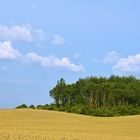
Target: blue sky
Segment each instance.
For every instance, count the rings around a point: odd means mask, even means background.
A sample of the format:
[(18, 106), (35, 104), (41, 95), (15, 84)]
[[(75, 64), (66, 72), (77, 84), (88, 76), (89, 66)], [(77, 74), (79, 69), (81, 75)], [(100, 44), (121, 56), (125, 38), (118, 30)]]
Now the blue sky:
[(123, 75), (135, 75), (138, 79), (140, 76), (140, 0), (77, 0), (34, 0), (26, 0), (22, 1), (16, 0), (1, 0), (0, 3), (0, 78), (0, 108), (11, 108), (23, 103), (36, 105), (50, 103), (53, 101), (49, 96), (49, 91), (56, 83), (62, 76), (68, 84), (77, 81), (80, 77), (93, 76), (108, 76), (112, 74)]

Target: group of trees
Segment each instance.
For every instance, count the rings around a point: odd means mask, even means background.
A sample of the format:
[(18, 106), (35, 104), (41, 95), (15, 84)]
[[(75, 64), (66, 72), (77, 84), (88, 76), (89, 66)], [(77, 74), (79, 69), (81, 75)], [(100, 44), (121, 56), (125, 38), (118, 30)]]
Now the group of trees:
[(105, 106), (109, 107), (113, 106), (126, 105), (140, 105), (140, 81), (135, 78), (135, 77), (132, 76), (126, 77), (112, 76), (108, 78), (102, 77), (90, 77), (83, 79), (79, 79), (76, 83), (72, 84), (66, 84), (65, 80), (62, 78), (58, 81), (56, 85), (50, 92), (50, 96), (54, 99), (55, 103), (58, 107), (65, 106), (70, 106), (79, 104), (83, 104), (88, 107), (91, 108), (101, 107)]
[[(120, 108), (124, 108), (124, 107), (130, 110), (130, 106), (135, 110), (130, 113), (139, 113), (139, 108), (137, 112), (136, 109), (140, 107), (140, 81), (134, 77), (133, 76), (125, 77), (126, 76), (121, 77), (112, 75), (108, 78), (104, 77), (89, 77), (81, 79), (72, 84), (67, 84), (63, 78), (62, 77), (59, 81), (58, 80), (56, 85), (50, 92), (50, 96), (54, 99), (55, 105), (54, 109), (65, 110), (65, 111), (76, 112), (71, 109), (77, 107), (77, 110), (80, 110), (79, 113), (86, 114), (91, 114), (92, 110), (94, 112), (95, 110), (102, 109), (103, 111), (108, 110), (114, 109), (114, 107), (116, 111), (116, 107), (120, 112)], [(127, 110), (126, 113), (127, 115)]]
[(54, 99), (54, 103), (53, 103), (49, 105), (48, 104), (44, 105), (39, 105), (35, 107), (32, 104), (28, 107), (25, 105), (18, 106), (17, 108), (27, 108), (46, 109), (53, 110), (70, 112), (89, 115), (102, 116), (112, 116), (125, 115), (140, 114), (140, 80), (139, 80), (132, 76), (127, 77), (125, 76), (121, 76), (123, 77), (113, 75), (109, 77), (93, 77), (81, 78), (77, 81), (76, 82), (68, 85), (62, 77), (57, 83), (54, 88), (50, 90), (50, 96)]
[(28, 105), (24, 104), (23, 104), (18, 106), (17, 105), (16, 109), (23, 109), (28, 108), (33, 109), (37, 108), (33, 105), (26, 106)]

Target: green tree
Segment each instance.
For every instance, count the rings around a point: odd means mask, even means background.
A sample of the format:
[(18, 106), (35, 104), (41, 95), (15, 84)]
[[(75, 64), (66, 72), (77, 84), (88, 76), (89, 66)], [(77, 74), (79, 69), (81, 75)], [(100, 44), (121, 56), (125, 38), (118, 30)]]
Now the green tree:
[(65, 89), (66, 85), (65, 81), (62, 77), (58, 82), (57, 80), (57, 83), (55, 87), (50, 91), (50, 96), (53, 97), (57, 106), (61, 106), (66, 104), (66, 102)]

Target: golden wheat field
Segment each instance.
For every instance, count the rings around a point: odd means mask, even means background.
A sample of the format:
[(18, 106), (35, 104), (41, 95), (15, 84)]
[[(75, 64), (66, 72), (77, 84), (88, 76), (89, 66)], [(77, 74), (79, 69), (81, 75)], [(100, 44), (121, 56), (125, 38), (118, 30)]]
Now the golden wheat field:
[(0, 140), (140, 140), (140, 116), (115, 117), (109, 118), (108, 116), (107, 118), (95, 117), (80, 115), (73, 114), (53, 111), (35, 110), (25, 109), (26, 110), (23, 109), (19, 110), (0, 110)]

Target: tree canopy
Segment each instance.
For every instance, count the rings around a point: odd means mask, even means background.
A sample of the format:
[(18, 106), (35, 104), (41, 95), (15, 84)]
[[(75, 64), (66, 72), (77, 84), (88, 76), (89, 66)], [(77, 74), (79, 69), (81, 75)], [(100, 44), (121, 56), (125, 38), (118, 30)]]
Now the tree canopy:
[(56, 85), (50, 90), (50, 96), (54, 99), (54, 103), (50, 104), (41, 105), (35, 106), (31, 105), (28, 107), (27, 105), (23, 104), (15, 108), (21, 108), (44, 109), (62, 111), (95, 116), (114, 116), (127, 115), (131, 115), (140, 114), (140, 80), (135, 78), (134, 76), (124, 76), (120, 77), (120, 76), (111, 75), (110, 77), (96, 77), (90, 76), (92, 77), (81, 78), (74, 83), (68, 84), (67, 84), (63, 78), (57, 81)]
[(87, 110), (92, 111), (103, 108), (108, 109), (116, 107), (116, 108), (121, 107), (126, 107), (130, 106), (134, 108), (139, 107), (140, 105), (140, 80), (137, 79), (133, 76), (127, 76), (129, 77), (123, 76), (121, 77), (113, 75), (108, 78), (104, 77), (91, 77), (81, 78), (77, 81), (74, 83), (70, 84), (66, 84), (65, 80), (62, 78), (58, 81), (57, 82), (56, 86), (50, 91), (50, 95), (54, 100), (56, 107), (60, 109), (64, 107), (67, 111), (68, 110), (74, 107), (78, 107)]

